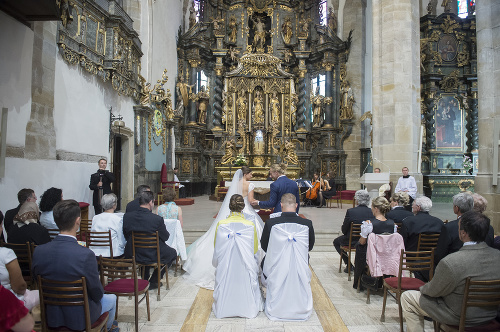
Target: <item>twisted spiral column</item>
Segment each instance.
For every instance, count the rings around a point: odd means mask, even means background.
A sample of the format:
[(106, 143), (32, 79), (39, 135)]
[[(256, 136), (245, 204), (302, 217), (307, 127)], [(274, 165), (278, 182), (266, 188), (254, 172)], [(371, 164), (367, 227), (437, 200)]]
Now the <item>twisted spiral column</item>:
[(222, 110), (223, 102), (222, 98), (223, 86), (223, 81), (222, 76), (218, 75), (217, 75), (215, 79), (214, 95), (213, 112), (213, 121), (214, 129), (220, 129), (222, 125), (222, 114), (223, 108)]
[(305, 122), (306, 120), (305, 115), (306, 109), (304, 105), (305, 105), (306, 97), (306, 86), (305, 79), (306, 78), (302, 77), (299, 79), (298, 88), (298, 92), (297, 113), (296, 112), (297, 120), (297, 128), (298, 130), (303, 129), (305, 129)]

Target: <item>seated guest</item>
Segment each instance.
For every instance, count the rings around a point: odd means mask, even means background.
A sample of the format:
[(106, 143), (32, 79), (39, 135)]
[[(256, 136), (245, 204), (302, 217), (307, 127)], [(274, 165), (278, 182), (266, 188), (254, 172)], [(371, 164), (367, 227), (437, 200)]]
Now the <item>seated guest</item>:
[(180, 182), (177, 176), (178, 172), (178, 168), (176, 166), (173, 170), (174, 176), (174, 182), (176, 182), (176, 187), (180, 188), (179, 189), (179, 198), (185, 198), (186, 196), (186, 187), (182, 184)]
[(404, 219), (403, 222), (401, 236), (402, 234), (405, 244), (406, 251), (416, 251), (418, 246), (419, 233), (440, 233), (443, 225), (443, 222), (438, 218), (430, 215), (429, 212), (432, 207), (432, 202), (428, 197), (422, 196), (415, 199), (412, 205), (412, 209), (414, 216), (410, 216)]
[(480, 213), (484, 213), (487, 207), (487, 201), (484, 197), (477, 193), (473, 193), (467, 192), (471, 194), (474, 200), (474, 203), (473, 210)]
[[(444, 224), (442, 227), (437, 246), (435, 250), (434, 261), (434, 265), (437, 266), (440, 261), (446, 256), (459, 250), (463, 246), (463, 242), (459, 239), (459, 229), (458, 225), (461, 217), (465, 212), (473, 211), (474, 201), (474, 197), (467, 193), (460, 193), (453, 196), (453, 212), (457, 215), (457, 219)], [(484, 238), (486, 243), (491, 246), (493, 245), (494, 231), (490, 224), (488, 235)]]
[[(0, 283), (4, 288), (9, 290), (20, 300), (24, 301), (25, 306), (30, 310), (39, 303), (38, 291), (31, 291), (27, 290), (27, 285), (23, 277), (20, 265), (13, 250), (5, 247), (0, 247)], [(0, 222), (0, 234), (2, 231), (2, 222)]]
[(159, 206), (157, 212), (158, 215), (165, 219), (178, 219), (183, 226), (182, 211), (181, 207), (177, 206), (174, 201), (176, 194), (174, 188), (171, 187), (167, 187), (163, 189), (162, 193), (165, 203)]
[(17, 195), (19, 203), (19, 205), (15, 208), (9, 210), (5, 212), (4, 226), (6, 233), (10, 232), (10, 230), (14, 223), (13, 222), (14, 217), (18, 214), (19, 210), (24, 203), (27, 202), (36, 202), (37, 198), (33, 190), (24, 188), (19, 191)]
[[(297, 215), (296, 211), (297, 205), (295, 194), (287, 193), (281, 197), (281, 216), (269, 219), (265, 224), (261, 237), (260, 241), (263, 251), (267, 251), (271, 230), (274, 225), (284, 223), (295, 223), (304, 225), (309, 228), (309, 252), (313, 248), (315, 241), (315, 235), (313, 226), (311, 220), (303, 218)], [(261, 266), (263, 266), (265, 257), (262, 261)]]
[(45, 244), (51, 240), (48, 232), (46, 228), (38, 224), (39, 214), (38, 207), (35, 202), (26, 202), (21, 207), (18, 213), (14, 218), (14, 225), (8, 234), (8, 239), (9, 243), (23, 244), (27, 242), (31, 242), (37, 245)]
[(356, 244), (355, 266), (354, 271), (354, 279), (353, 288), (357, 288), (358, 280), (366, 268), (366, 256), (367, 248), (366, 244), (369, 233), (380, 234), (387, 233), (391, 234), (394, 233), (394, 221), (385, 217), (385, 215), (390, 209), (389, 202), (383, 197), (379, 196), (373, 200), (371, 210), (374, 217), (362, 222), (361, 236), (359, 240)]
[[(125, 213), (123, 220), (123, 231), (126, 239), (125, 258), (132, 258), (132, 231), (138, 232), (153, 233), (158, 232), (160, 243), (160, 247), (161, 263), (166, 264), (169, 266), (176, 260), (177, 254), (176, 250), (168, 246), (165, 242), (169, 239), (169, 234), (165, 226), (163, 218), (151, 212), (154, 206), (154, 194), (150, 191), (143, 191), (138, 196), (140, 206), (138, 210)], [(135, 253), (135, 260), (139, 263), (151, 263), (157, 261), (156, 253), (156, 249), (152, 249), (138, 248)], [(159, 286), (157, 282), (157, 272), (156, 268), (150, 279), (149, 267), (145, 268), (145, 278), (150, 280), (150, 289), (155, 289)], [(162, 278), (167, 269), (162, 269)]]
[(126, 212), (129, 212), (136, 211), (139, 209), (140, 205), (139, 201), (139, 197), (141, 193), (147, 191), (151, 191), (150, 187), (147, 185), (141, 185), (137, 187), (136, 194), (136, 198), (132, 201), (127, 204), (126, 208)]
[(57, 188), (52, 187), (45, 191), (41, 198), (40, 205), (40, 209), (42, 213), (40, 217), (40, 224), (48, 229), (58, 229), (56, 224), (54, 221), (53, 212), (53, 208), (57, 203), (63, 199), (62, 190)]
[[(91, 323), (95, 323), (104, 312), (109, 312), (107, 327), (108, 331), (118, 332), (117, 322), (114, 320), (116, 308), (116, 294), (104, 294), (102, 285), (100, 281), (95, 254), (89, 249), (78, 244), (76, 234), (81, 222), (79, 203), (73, 200), (64, 200), (57, 203), (53, 209), (54, 219), (61, 233), (50, 243), (36, 247), (33, 256), (32, 269), (35, 276), (39, 275), (43, 278), (59, 281), (74, 281), (85, 277), (88, 295), (88, 301), (91, 319)], [(85, 326), (85, 317), (82, 307), (78, 306), (73, 307), (47, 306), (47, 325), (52, 328), (64, 326), (74, 330), (83, 330)]]
[[(349, 243), (349, 236), (351, 225), (352, 223), (357, 224), (361, 224), (364, 220), (368, 220), (374, 217), (371, 209), (367, 206), (370, 204), (370, 197), (368, 191), (364, 190), (359, 190), (355, 192), (354, 198), (358, 204), (356, 207), (348, 209), (345, 216), (343, 224), (341, 229), (343, 234), (335, 239), (333, 242), (333, 244), (338, 253), (341, 254), (341, 246), (347, 246)], [(345, 254), (342, 255), (342, 259), (346, 265), (344, 272), (347, 273), (348, 271), (348, 258)], [(356, 241), (352, 241), (352, 245), (356, 245)], [(353, 268), (351, 266), (351, 271)]]
[(326, 179), (321, 179), (323, 180), (322, 189), (318, 194), (319, 195), (319, 199), (321, 203), (319, 207), (321, 207), (325, 205), (327, 200), (331, 198), (336, 195), (336, 187), (334, 179), (334, 174), (336, 173), (330, 172), (329, 172)]
[(408, 194), (403, 192), (398, 193), (394, 193), (391, 197), (390, 202), (391, 209), (386, 215), (387, 218), (394, 220), (395, 223), (401, 223), (406, 217), (413, 216), (413, 213), (404, 208), (409, 204), (409, 198)]
[(28, 309), (23, 304), (23, 302), (18, 299), (7, 289), (0, 285), (0, 297), (3, 301), (0, 301), (0, 331), (27, 332), (32, 332), (34, 327), (35, 322)]
[[(113, 252), (113, 257), (117, 258), (123, 256), (126, 242), (123, 232), (123, 217), (114, 213), (117, 206), (117, 196), (113, 193), (102, 196), (101, 205), (104, 212), (93, 217), (91, 231), (94, 232), (104, 232), (111, 231), (111, 236)], [(96, 246), (89, 248), (94, 252), (96, 256), (102, 255), (104, 257), (110, 257), (110, 250), (105, 247)]]
[[(406, 320), (408, 332), (424, 331), (424, 317), (429, 317), (436, 321), (458, 326), (461, 318), (461, 310), (464, 294), (466, 277), (470, 277), (472, 281), (488, 280), (497, 279), (500, 274), (500, 252), (490, 247), (484, 242), (490, 225), (490, 220), (485, 216), (472, 210), (463, 214), (459, 220), (459, 236), (464, 245), (459, 251), (448, 255), (441, 260), (437, 266), (431, 281), (421, 287), (419, 291), (410, 290), (403, 293), (401, 297), (401, 303), (403, 311), (403, 315)], [(494, 319), (497, 315), (497, 306), (484, 307), (468, 307), (464, 325), (470, 327), (481, 325)]]

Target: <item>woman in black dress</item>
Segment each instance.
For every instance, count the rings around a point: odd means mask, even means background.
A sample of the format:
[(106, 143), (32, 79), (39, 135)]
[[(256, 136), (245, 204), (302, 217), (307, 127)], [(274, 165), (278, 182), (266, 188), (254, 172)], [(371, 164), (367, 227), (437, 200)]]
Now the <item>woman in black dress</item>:
[[(372, 200), (371, 207), (374, 217), (366, 221), (363, 221), (362, 230), (362, 234), (356, 246), (356, 250), (354, 274), (354, 279), (353, 288), (357, 289), (358, 280), (365, 269), (367, 265), (366, 262), (367, 240), (369, 233), (380, 234), (387, 233), (394, 234), (394, 221), (385, 217), (385, 215), (390, 209), (390, 204), (385, 198), (380, 196)], [(363, 234), (363, 228), (369, 224), (373, 225), (372, 231), (367, 234)]]
[(325, 205), (326, 205), (326, 200), (336, 195), (336, 185), (333, 177), (334, 173), (333, 172), (329, 172), (326, 179), (322, 179), (322, 191), (319, 192), (319, 199), (320, 205), (317, 207), (320, 208)]

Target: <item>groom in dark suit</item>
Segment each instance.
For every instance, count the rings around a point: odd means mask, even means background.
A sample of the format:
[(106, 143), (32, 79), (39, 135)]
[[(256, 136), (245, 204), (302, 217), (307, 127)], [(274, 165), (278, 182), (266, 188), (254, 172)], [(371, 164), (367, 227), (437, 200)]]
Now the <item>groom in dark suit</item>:
[(274, 182), (270, 186), (270, 197), (268, 201), (262, 201), (254, 200), (251, 204), (255, 206), (259, 206), (261, 208), (274, 208), (274, 213), (281, 212), (281, 199), (284, 194), (289, 193), (293, 194), (296, 198), (297, 205), (296, 210), (297, 214), (299, 212), (300, 200), (300, 196), (298, 187), (296, 182), (290, 179), (285, 175), (286, 169), (286, 165), (282, 164), (273, 164), (270, 168), (270, 174)]

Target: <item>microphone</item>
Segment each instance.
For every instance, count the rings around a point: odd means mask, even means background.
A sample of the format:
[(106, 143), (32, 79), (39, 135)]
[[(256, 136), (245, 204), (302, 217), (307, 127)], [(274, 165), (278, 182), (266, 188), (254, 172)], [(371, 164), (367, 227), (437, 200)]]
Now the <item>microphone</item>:
[(389, 170), (389, 174), (390, 172), (390, 167), (386, 164), (381, 161), (375, 157), (372, 156), (373, 160), (376, 160), (377, 161), (388, 168)]

